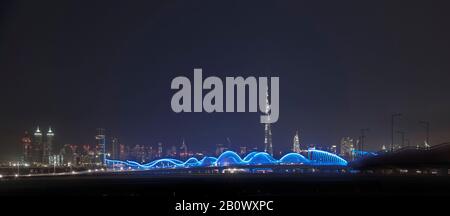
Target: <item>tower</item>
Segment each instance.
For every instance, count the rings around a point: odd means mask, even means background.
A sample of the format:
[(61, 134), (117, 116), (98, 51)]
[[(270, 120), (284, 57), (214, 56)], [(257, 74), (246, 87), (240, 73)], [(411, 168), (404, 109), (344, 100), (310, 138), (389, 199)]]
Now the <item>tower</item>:
[(53, 140), (54, 134), (50, 126), (49, 129), (47, 133), (46, 134), (46, 142), (43, 143), (43, 148), (42, 161), (44, 164), (48, 164), (49, 162), (49, 158), (52, 154), (53, 146)]
[(21, 140), (21, 142), (23, 150), (23, 161), (27, 163), (31, 163), (32, 161), (33, 150), (32, 147), (32, 140), (28, 132), (29, 131), (25, 131), (25, 133)]
[[(273, 155), (272, 136), (271, 128), (271, 124), (266, 122), (264, 126), (265, 130), (264, 147), (264, 151), (271, 155)], [(266, 89), (266, 107), (265, 114), (269, 116), (270, 119), (270, 117), (269, 113), (270, 109), (268, 96), (268, 92)]]
[(32, 143), (33, 151), (33, 162), (37, 163), (41, 163), (42, 161), (42, 150), (43, 146), (42, 145), (43, 143), (42, 134), (39, 128), (39, 126), (37, 126), (37, 128), (33, 135), (33, 145)]
[(300, 153), (301, 149), (300, 148), (300, 142), (298, 132), (297, 130), (296, 133), (293, 139), (293, 149), (292, 147), (293, 152)]
[(99, 160), (100, 160), (102, 165), (106, 164), (106, 156), (105, 145), (106, 147), (105, 140), (106, 138), (105, 133), (105, 129), (101, 128), (99, 128), (98, 127), (97, 132), (95, 137), (96, 141), (97, 155)]

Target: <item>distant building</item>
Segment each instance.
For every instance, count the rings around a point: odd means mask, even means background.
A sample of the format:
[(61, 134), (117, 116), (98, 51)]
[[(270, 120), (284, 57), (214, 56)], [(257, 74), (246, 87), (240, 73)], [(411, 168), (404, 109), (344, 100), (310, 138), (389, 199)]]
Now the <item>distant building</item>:
[(348, 160), (353, 160), (354, 158), (354, 154), (355, 146), (354, 139), (349, 137), (344, 137), (341, 139), (340, 148), (340, 156)]
[(64, 165), (64, 161), (63, 156), (62, 154), (54, 154), (56, 155), (51, 155), (49, 158), (49, 165), (59, 167), (59, 166), (63, 166)]
[(49, 129), (47, 133), (46, 134), (46, 139), (44, 143), (43, 142), (42, 157), (42, 163), (45, 164), (50, 164), (50, 157), (52, 157), (53, 153), (53, 144), (54, 134), (51, 127), (49, 127)]
[(241, 146), (240, 149), (240, 155), (243, 156), (247, 154), (247, 147), (243, 146)]
[(77, 145), (67, 144), (65, 144), (61, 150), (60, 153), (61, 156), (62, 154), (63, 164), (68, 165), (77, 165), (76, 158), (77, 160), (77, 153), (76, 155)]
[(176, 157), (177, 155), (177, 148), (176, 146), (172, 146), (170, 147), (172, 148), (168, 149), (167, 150), (166, 156), (172, 157)]
[(160, 141), (158, 144), (157, 156), (158, 158), (162, 158), (163, 156), (163, 145)]
[(99, 163), (103, 165), (106, 164), (106, 142), (105, 129), (102, 128), (98, 128), (97, 131), (95, 138), (96, 144), (97, 153), (96, 158), (97, 158)]
[(221, 154), (225, 151), (226, 151), (226, 147), (222, 144), (217, 144), (216, 146), (215, 155), (218, 156)]
[(83, 144), (85, 145), (81, 145), (81, 148), (77, 148), (77, 150), (75, 153), (76, 159), (75, 159), (77, 162), (75, 164), (83, 166), (95, 166), (98, 160), (97, 160), (96, 156), (98, 157), (96, 150), (96, 148), (93, 148), (91, 145), (87, 144)]
[(186, 144), (184, 138), (182, 141), (182, 145), (180, 146), (180, 150), (179, 154), (180, 158), (184, 158), (188, 157), (188, 148)]
[(127, 160), (129, 156), (130, 149), (129, 146), (123, 145), (124, 144), (119, 144), (119, 159), (122, 160)]
[(330, 153), (337, 154), (337, 146), (336, 145), (332, 145), (329, 150)]
[(297, 130), (296, 133), (293, 139), (293, 146), (292, 151), (298, 153), (302, 152), (301, 151), (300, 146), (300, 142), (298, 132)]
[(155, 158), (153, 150), (153, 147), (151, 146), (147, 146), (145, 147), (146, 155), (146, 161), (150, 161), (154, 159)]
[(111, 153), (110, 158), (115, 160), (119, 160), (120, 156), (119, 158), (120, 152), (120, 146), (119, 139), (117, 137), (113, 137), (111, 140)]
[(25, 131), (24, 135), (21, 140), (21, 143), (23, 151), (23, 162), (27, 163), (31, 163), (33, 162), (32, 160), (33, 152), (32, 141), (31, 137), (28, 132), (29, 131)]
[(36, 163), (42, 163), (43, 153), (42, 155), (43, 142), (43, 138), (42, 133), (39, 128), (39, 126), (37, 126), (37, 128), (33, 135), (33, 140), (32, 138), (33, 144), (32, 143), (33, 149), (33, 162)]
[(146, 155), (145, 146), (141, 145), (136, 145), (132, 148), (131, 152), (131, 156), (132, 160), (134, 160), (140, 162), (140, 163), (145, 162), (146, 158)]
[[(264, 141), (264, 151), (273, 156), (273, 152), (272, 137), (271, 125), (270, 123), (266, 123), (265, 125), (264, 123), (264, 130), (265, 134)], [(266, 91), (266, 105), (265, 114), (269, 116), (270, 117), (269, 113), (270, 109), (268, 95), (268, 91)]]

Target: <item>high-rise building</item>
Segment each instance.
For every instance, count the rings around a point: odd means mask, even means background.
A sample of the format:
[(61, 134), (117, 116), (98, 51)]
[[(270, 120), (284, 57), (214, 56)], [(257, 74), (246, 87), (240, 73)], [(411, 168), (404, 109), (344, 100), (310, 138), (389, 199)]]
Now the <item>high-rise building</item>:
[(120, 148), (119, 153), (119, 158), (120, 160), (124, 160), (128, 159), (129, 154), (130, 150), (129, 151), (129, 146), (127, 146), (123, 144), (119, 144), (120, 147), (118, 148)]
[(167, 150), (167, 154), (165, 155), (172, 157), (176, 157), (177, 155), (177, 147), (175, 146), (171, 146), (171, 148)]
[(98, 128), (97, 131), (95, 138), (96, 142), (97, 153), (96, 157), (97, 157), (99, 162), (103, 165), (106, 164), (106, 142), (105, 129), (101, 128)]
[(42, 162), (45, 164), (49, 164), (50, 158), (50, 157), (53, 153), (53, 144), (54, 134), (50, 126), (49, 129), (47, 133), (46, 134), (46, 139), (44, 143), (43, 142), (43, 146), (42, 153), (43, 151), (42, 158)]
[(29, 135), (28, 131), (25, 131), (25, 133), (21, 140), (22, 147), (23, 151), (23, 161), (27, 163), (31, 163), (32, 161), (33, 150), (32, 145), (32, 140), (30, 135)]
[(353, 139), (349, 137), (344, 137), (341, 139), (340, 148), (340, 155), (346, 159), (349, 160), (353, 160), (354, 158), (354, 153), (355, 147), (354, 143), (355, 144)]
[[(271, 124), (269, 123), (265, 123), (264, 126), (265, 130), (264, 147), (264, 151), (271, 155), (273, 155), (272, 136), (271, 128)], [(266, 91), (266, 105), (265, 114), (269, 116), (270, 119), (270, 117), (269, 113), (270, 109), (268, 95), (268, 91)]]
[(188, 157), (188, 148), (186, 144), (184, 138), (180, 147), (179, 157), (180, 156), (182, 158)]
[(144, 145), (136, 145), (132, 148), (131, 152), (131, 156), (133, 160), (140, 162), (140, 163), (145, 162), (146, 158), (146, 154), (145, 147)]
[(43, 140), (42, 133), (39, 128), (39, 126), (37, 126), (37, 128), (33, 135), (33, 140), (32, 138), (33, 144), (32, 143), (33, 149), (33, 162), (37, 163), (41, 163), (43, 158), (42, 156)]
[(146, 161), (150, 161), (153, 160), (154, 156), (153, 147), (151, 146), (146, 146), (145, 150), (146, 152)]
[(113, 137), (111, 140), (111, 153), (110, 158), (112, 159), (117, 160), (119, 159), (120, 151), (120, 146), (119, 139), (117, 137)]
[(159, 158), (163, 157), (163, 145), (160, 141), (158, 144), (157, 157)]
[(302, 152), (301, 151), (300, 146), (300, 142), (298, 132), (297, 130), (296, 133), (293, 139), (293, 146), (292, 151), (298, 153)]

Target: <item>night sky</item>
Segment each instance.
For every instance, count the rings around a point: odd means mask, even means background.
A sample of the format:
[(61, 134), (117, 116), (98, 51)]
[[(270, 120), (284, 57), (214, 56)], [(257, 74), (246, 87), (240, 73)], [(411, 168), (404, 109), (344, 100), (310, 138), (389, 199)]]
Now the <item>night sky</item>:
[(107, 136), (118, 136), (122, 143), (130, 145), (140, 144), (155, 145), (159, 140), (167, 146), (180, 144), (183, 137), (189, 146), (197, 150), (212, 150), (217, 143), (226, 143), (228, 136), (234, 146), (262, 146), (264, 133), (259, 120), (260, 113), (174, 113), (169, 105), (175, 91), (169, 89), (172, 78), (183, 75), (193, 79), (193, 68), (202, 67), (204, 76), (257, 76), (280, 76), (280, 119), (272, 126), (274, 150), (290, 149), (295, 131), (300, 130), (301, 142), (327, 145), (338, 144), (343, 136), (359, 136), (361, 128), (370, 128), (367, 140), (370, 149), (379, 149), (381, 145), (390, 143), (390, 114), (397, 112), (403, 113), (398, 130), (404, 130), (412, 145), (423, 142), (426, 133), (417, 121), (424, 120), (431, 122), (431, 142), (435, 144), (450, 141), (450, 49), (449, 6), (439, 2), (387, 1), (315, 1), (315, 3), (294, 1), (224, 1), (220, 3), (208, 1), (3, 1), (0, 5), (0, 160), (17, 158), (20, 151), (20, 139), (24, 131), (39, 125), (46, 128), (50, 125), (54, 128), (57, 145), (94, 143), (95, 127), (107, 128)]

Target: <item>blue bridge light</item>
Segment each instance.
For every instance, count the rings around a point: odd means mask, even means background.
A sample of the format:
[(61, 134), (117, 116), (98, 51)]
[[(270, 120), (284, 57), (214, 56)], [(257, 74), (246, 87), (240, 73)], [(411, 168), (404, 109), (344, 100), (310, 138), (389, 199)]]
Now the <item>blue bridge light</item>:
[(283, 156), (278, 160), (274, 158), (266, 152), (252, 152), (246, 155), (243, 159), (234, 151), (227, 151), (223, 153), (218, 157), (205, 157), (200, 160), (196, 158), (192, 157), (185, 161), (177, 160), (179, 159), (165, 158), (159, 159), (143, 164), (133, 161), (125, 161), (106, 159), (107, 165), (111, 166), (115, 164), (119, 164), (125, 166), (138, 169), (152, 169), (175, 168), (209, 167), (247, 166), (270, 165), (291, 165), (328, 166), (347, 166), (347, 161), (337, 155), (324, 151), (312, 149), (307, 151), (307, 157), (304, 156), (298, 153), (289, 153)]

